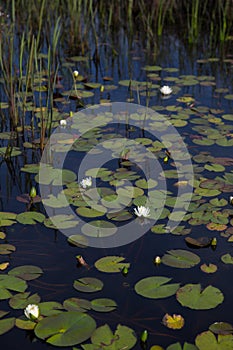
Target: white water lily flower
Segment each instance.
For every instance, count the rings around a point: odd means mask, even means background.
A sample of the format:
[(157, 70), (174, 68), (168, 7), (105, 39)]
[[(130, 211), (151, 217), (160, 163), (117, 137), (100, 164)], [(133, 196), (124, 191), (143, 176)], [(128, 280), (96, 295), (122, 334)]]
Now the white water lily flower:
[(82, 179), (80, 183), (81, 187), (85, 189), (92, 186), (92, 179), (91, 177), (87, 177), (83, 179)]
[(170, 87), (165, 85), (166, 86), (164, 86), (160, 88), (160, 92), (164, 95), (170, 95), (172, 92), (173, 91), (171, 87), (170, 89)]
[(40, 313), (38, 305), (34, 304), (30, 304), (24, 309), (24, 313), (27, 318), (31, 320), (35, 320), (39, 318)]
[(229, 198), (230, 204), (232, 204), (233, 206), (233, 196), (230, 196)]
[(155, 264), (157, 264), (157, 265), (161, 263), (161, 260), (160, 256), (156, 256), (154, 260)]
[(150, 210), (148, 207), (140, 206), (136, 207), (138, 208), (134, 208), (134, 210), (135, 214), (139, 217), (145, 217), (145, 218), (150, 216)]
[(72, 72), (74, 73), (73, 74), (74, 78), (77, 78), (79, 74), (80, 73), (76, 70)]
[(63, 120), (60, 120), (60, 126), (65, 127), (67, 125), (67, 121), (65, 119), (61, 119)]

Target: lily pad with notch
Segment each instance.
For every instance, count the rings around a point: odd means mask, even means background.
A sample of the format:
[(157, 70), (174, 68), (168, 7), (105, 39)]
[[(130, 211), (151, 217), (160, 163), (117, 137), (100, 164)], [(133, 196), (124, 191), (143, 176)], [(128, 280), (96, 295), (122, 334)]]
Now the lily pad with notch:
[(178, 283), (169, 283), (172, 279), (167, 277), (159, 276), (151, 276), (153, 277), (148, 277), (144, 278), (136, 283), (134, 287), (136, 293), (144, 297), (153, 299), (166, 298), (171, 296), (175, 294), (181, 285)]
[(169, 266), (173, 267), (182, 268), (190, 268), (196, 265), (200, 262), (200, 260), (199, 256), (191, 252), (186, 250), (177, 249), (175, 250), (169, 250), (162, 258), (162, 263)]
[(100, 279), (89, 277), (84, 277), (77, 280), (75, 280), (73, 285), (75, 289), (81, 292), (85, 292), (90, 293), (96, 292), (102, 290), (104, 284), (103, 283)]
[(185, 237), (185, 241), (188, 247), (195, 248), (200, 248), (209, 247), (211, 244), (212, 239), (208, 237), (201, 237), (195, 238), (189, 237)]
[(123, 262), (125, 261), (125, 258), (121, 256), (107, 256), (102, 258), (101, 258), (95, 262), (95, 266), (98, 270), (102, 272), (113, 273), (121, 272), (124, 267), (128, 268), (130, 267), (130, 263)]

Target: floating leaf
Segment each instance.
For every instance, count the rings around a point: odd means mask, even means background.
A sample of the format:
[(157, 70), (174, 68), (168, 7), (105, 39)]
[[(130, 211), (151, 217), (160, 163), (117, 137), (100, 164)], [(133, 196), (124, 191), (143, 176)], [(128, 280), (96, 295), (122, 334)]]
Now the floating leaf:
[(39, 303), (39, 307), (40, 313), (42, 316), (51, 316), (59, 314), (62, 312), (63, 312), (63, 308), (62, 304), (58, 303), (59, 302), (55, 302), (51, 301), (53, 302), (43, 302)]
[(97, 278), (85, 277), (77, 280), (75, 280), (73, 285), (76, 290), (83, 292), (96, 292), (102, 290), (103, 286), (103, 282)]
[(94, 220), (96, 221), (92, 221), (89, 223), (84, 224), (81, 229), (84, 234), (91, 237), (95, 237), (98, 238), (111, 236), (117, 232), (117, 227), (112, 223), (102, 220)]
[(232, 334), (233, 332), (233, 325), (229, 324), (230, 323), (220, 322), (216, 322), (209, 326), (209, 330), (216, 334), (222, 334), (220, 335), (228, 334)]
[(178, 250), (173, 250), (167, 251), (167, 252), (162, 258), (162, 263), (169, 266), (180, 268), (190, 268), (196, 265), (200, 262), (200, 260), (199, 256), (191, 252), (190, 251), (177, 249)]
[(102, 258), (101, 258), (95, 262), (95, 266), (99, 271), (111, 273), (120, 272), (124, 267), (128, 268), (130, 267), (130, 263), (126, 263), (124, 262), (125, 258), (120, 256), (107, 256)]
[(102, 207), (100, 208), (103, 208), (103, 211), (96, 210), (95, 208), (80, 207), (75, 211), (80, 215), (86, 217), (92, 218), (101, 216), (105, 215), (106, 211), (106, 208)]
[(176, 295), (177, 299), (181, 304), (183, 306), (190, 307), (188, 308), (199, 310), (203, 310), (210, 309), (214, 308), (223, 302), (224, 298), (224, 297), (221, 291), (217, 288), (212, 286), (208, 286), (203, 290), (201, 289), (201, 285), (199, 284), (186, 284), (186, 285), (182, 287), (177, 291)]
[(75, 298), (74, 297), (72, 298), (66, 299), (63, 304), (64, 308), (69, 311), (76, 311), (85, 312), (91, 309), (91, 302), (87, 300), (83, 299)]
[(48, 198), (44, 198), (42, 203), (53, 208), (61, 208), (69, 206), (69, 202), (68, 202), (66, 197), (62, 194), (60, 193), (59, 192), (57, 196), (55, 196), (52, 194), (48, 195)]
[(206, 225), (206, 226), (209, 230), (224, 231), (227, 227), (228, 226), (223, 224), (211, 222)]
[(35, 181), (39, 183), (44, 185), (48, 185), (50, 184), (56, 186), (60, 186), (69, 183), (74, 182), (76, 179), (76, 174), (70, 170), (65, 169), (53, 168), (49, 165), (45, 164), (41, 164), (40, 167), (40, 178), (38, 173), (35, 177)]
[(15, 246), (14, 246), (10, 244), (0, 244), (0, 255), (6, 255), (10, 254), (16, 250)]
[(91, 301), (91, 306), (94, 311), (101, 312), (109, 312), (115, 310), (117, 306), (116, 302), (114, 300), (106, 298), (98, 298), (100, 299), (95, 299)]
[(192, 247), (200, 248), (202, 247), (206, 247), (210, 246), (211, 242), (212, 239), (208, 237), (197, 237), (199, 238), (186, 237), (185, 240), (188, 245)]
[(0, 270), (2, 271), (6, 269), (9, 265), (9, 262), (3, 262), (5, 263), (0, 263)]
[(16, 218), (19, 223), (24, 224), (37, 224), (38, 222), (40, 223), (44, 221), (45, 217), (42, 213), (27, 211), (29, 212), (23, 212), (25, 213), (18, 214)]
[(170, 315), (167, 313), (166, 313), (162, 320), (162, 323), (167, 327), (171, 329), (179, 329), (183, 328), (184, 324), (184, 318), (180, 315), (175, 315), (177, 314)]
[(195, 343), (199, 350), (228, 350), (232, 349), (233, 343), (233, 336), (232, 334), (226, 335), (221, 335), (221, 334), (216, 337), (211, 331), (206, 331), (196, 336)]
[(72, 235), (68, 237), (68, 242), (73, 245), (80, 247), (84, 247), (88, 246), (88, 240), (87, 238), (80, 234), (75, 234), (77, 235)]
[(201, 270), (206, 273), (215, 273), (217, 270), (217, 266), (214, 264), (213, 264), (209, 263), (211, 264), (206, 265), (208, 264), (204, 264), (200, 266)]
[(17, 277), (6, 275), (0, 275), (0, 300), (2, 300), (10, 298), (12, 296), (10, 292), (11, 291), (20, 292), (24, 292), (27, 288), (27, 283), (21, 279)]
[(221, 256), (221, 258), (222, 262), (226, 264), (233, 264), (233, 256), (232, 256), (228, 253)]
[(55, 346), (72, 346), (83, 342), (88, 339), (96, 328), (96, 324), (93, 318), (85, 313), (81, 313), (76, 311), (68, 311), (54, 316), (50, 316), (43, 319), (37, 324), (34, 330), (37, 337), (41, 339), (46, 340), (46, 342)]
[(9, 318), (3, 319), (0, 320), (0, 335), (4, 334), (6, 333), (14, 327), (15, 323), (15, 318), (13, 317)]
[(36, 279), (41, 276), (42, 273), (43, 275), (43, 270), (40, 268), (36, 266), (32, 265), (24, 265), (22, 266), (16, 267), (9, 271), (8, 274), (9, 275), (15, 276), (27, 281)]
[(84, 350), (105, 349), (115, 349), (113, 350), (129, 349), (133, 348), (137, 341), (137, 339), (132, 329), (128, 327), (118, 324), (114, 335), (110, 328), (107, 324), (105, 324), (95, 330), (91, 337), (92, 344), (83, 344), (82, 347)]
[(10, 226), (14, 224), (15, 222), (16, 224), (15, 218), (16, 220), (17, 214), (9, 212), (0, 212), (0, 227), (3, 226)]
[(15, 320), (15, 324), (17, 328), (25, 330), (33, 330), (35, 328), (36, 324), (36, 322), (34, 322), (28, 319), (25, 319), (25, 316), (22, 316), (20, 317)]
[(175, 294), (178, 289), (180, 285), (179, 283), (171, 284), (167, 283), (171, 281), (171, 278), (160, 276), (154, 276), (152, 277), (148, 277), (141, 280), (137, 282), (134, 288), (137, 293), (138, 294), (148, 298), (156, 299), (161, 298), (165, 298)]
[(45, 219), (44, 221), (44, 225), (47, 227), (57, 229), (66, 229), (74, 227), (78, 225), (78, 220), (74, 217), (76, 216), (72, 215), (58, 214), (60, 215), (50, 216), (50, 217)]
[(37, 294), (30, 295), (29, 291), (28, 293), (19, 293), (14, 295), (9, 301), (9, 305), (14, 309), (22, 309), (26, 308), (27, 305), (32, 304), (38, 304), (40, 301), (40, 296)]

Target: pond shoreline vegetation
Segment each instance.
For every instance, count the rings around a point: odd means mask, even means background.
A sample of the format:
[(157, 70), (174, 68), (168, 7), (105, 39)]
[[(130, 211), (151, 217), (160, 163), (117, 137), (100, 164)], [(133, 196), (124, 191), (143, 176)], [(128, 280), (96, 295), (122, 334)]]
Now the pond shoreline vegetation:
[[(231, 288), (229, 281), (233, 259), (231, 251), (233, 239), (233, 160), (231, 151), (233, 144), (232, 110), (233, 92), (232, 72), (233, 68), (233, 0), (116, 0), (63, 0), (47, 1), (6, 0), (0, 3), (0, 287), (0, 337), (2, 346), (22, 346), (25, 350), (33, 348), (34, 343), (45, 349), (50, 346), (75, 350), (115, 349), (172, 350), (217, 350), (233, 349), (233, 325), (231, 315)], [(155, 220), (145, 236), (121, 248), (99, 249), (88, 247), (89, 239), (116, 237), (119, 227), (134, 220), (140, 228)], [(108, 105), (120, 101), (150, 108), (143, 113), (125, 114), (125, 123), (114, 124), (110, 111), (98, 113), (89, 121), (83, 111), (99, 105)], [(78, 180), (77, 169), (85, 154), (92, 152), (96, 159), (104, 150), (111, 151), (112, 162), (106, 162), (99, 169), (91, 166)], [(58, 255), (60, 247), (56, 240), (62, 230), (70, 230), (74, 233), (67, 238), (59, 256), (51, 268), (45, 253), (49, 232), (55, 232), (48, 256)], [(50, 142), (49, 160), (59, 159), (59, 154), (69, 153), (62, 169), (53, 166), (53, 162), (43, 165), (46, 176), (40, 177), (40, 160), (48, 142)], [(167, 125), (171, 125), (178, 130), (190, 153), (194, 174), (193, 182), (190, 168), (174, 134), (166, 135)], [(56, 284), (53, 294), (51, 271), (58, 271), (61, 261), (65, 264), (61, 282)], [(41, 201), (40, 186), (58, 187), (62, 181), (62, 191), (48, 195)], [(148, 165), (151, 157), (156, 157), (160, 167), (155, 177)], [(64, 211), (68, 206), (86, 222), (82, 225)], [(28, 335), (22, 335), (20, 345), (13, 342), (16, 328)], [(74, 116), (78, 112), (83, 113), (82, 121), (77, 123)], [(37, 243), (45, 241), (41, 252), (37, 254)], [(177, 224), (174, 230), (166, 225), (169, 220)], [(146, 164), (148, 178), (138, 164)], [(43, 205), (49, 207), (53, 213), (49, 218)], [(131, 121), (141, 121), (141, 129), (136, 127)], [(51, 137), (57, 127), (59, 138)], [(157, 139), (153, 136), (153, 130), (162, 136)], [(150, 155), (148, 159), (142, 153), (142, 148)], [(123, 147), (126, 138), (133, 142)], [(192, 199), (188, 199), (188, 191), (192, 191)], [(85, 132), (87, 125), (93, 127)], [(187, 193), (178, 191), (187, 188)]]

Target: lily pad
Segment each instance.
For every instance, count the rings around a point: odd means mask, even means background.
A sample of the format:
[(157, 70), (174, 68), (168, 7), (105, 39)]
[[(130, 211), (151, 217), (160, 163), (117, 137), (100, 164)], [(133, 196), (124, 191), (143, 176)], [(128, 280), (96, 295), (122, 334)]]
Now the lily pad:
[(55, 346), (72, 346), (83, 342), (88, 339), (96, 328), (96, 324), (93, 318), (85, 313), (81, 313), (77, 311), (68, 311), (54, 316), (50, 316), (43, 319), (38, 323), (34, 330), (37, 337), (46, 341), (46, 342)]
[(64, 308), (69, 311), (75, 311), (86, 312), (91, 309), (91, 303), (89, 300), (81, 299), (73, 297), (73, 298), (66, 299), (63, 304)]
[(91, 306), (94, 311), (101, 312), (109, 312), (115, 310), (117, 306), (116, 302), (114, 300), (106, 298), (98, 298), (100, 299), (95, 299), (91, 301)]
[(37, 279), (39, 277), (43, 274), (43, 270), (40, 268), (36, 266), (32, 265), (25, 265), (17, 267), (16, 267), (9, 271), (8, 274), (13, 276), (18, 277), (26, 281)]
[(20, 292), (24, 292), (27, 288), (27, 283), (21, 279), (17, 277), (6, 275), (0, 275), (0, 300), (2, 300), (7, 299), (12, 297), (12, 295), (10, 291)]
[(190, 268), (196, 265), (200, 262), (200, 260), (199, 256), (191, 252), (190, 251), (177, 249), (178, 250), (173, 250), (167, 251), (167, 252), (162, 258), (162, 262), (166, 265), (179, 268)]
[(180, 285), (179, 283), (169, 284), (171, 280), (171, 278), (160, 276), (151, 276), (153, 277), (148, 277), (141, 280), (137, 282), (134, 288), (135, 288), (136, 293), (145, 297), (148, 298), (156, 299), (161, 298), (165, 298), (175, 294), (178, 289)]
[(34, 212), (28, 211), (30, 212), (26, 212), (18, 214), (16, 218), (19, 223), (24, 224), (29, 224), (34, 225), (38, 223), (38, 222), (41, 223), (44, 221), (45, 217), (42, 213)]
[(209, 330), (216, 334), (222, 334), (220, 335), (227, 334), (232, 334), (233, 332), (233, 325), (225, 322), (216, 322), (209, 326)]
[(221, 256), (221, 261), (226, 264), (233, 264), (233, 256), (232, 256), (228, 253)]
[(217, 270), (217, 266), (214, 264), (213, 264), (209, 263), (211, 264), (206, 265), (208, 264), (204, 264), (200, 266), (201, 270), (206, 273), (215, 273)]
[(126, 263), (124, 262), (125, 258), (120, 256), (107, 256), (102, 258), (101, 258), (95, 262), (95, 267), (100, 271), (110, 273), (121, 272), (124, 267), (128, 268), (130, 267), (130, 263)]
[(102, 290), (103, 286), (103, 282), (97, 278), (85, 277), (77, 280), (75, 280), (73, 285), (75, 289), (82, 292), (86, 292), (90, 293), (95, 292)]
[(38, 304), (40, 301), (40, 297), (37, 293), (32, 295), (31, 296), (29, 292), (24, 292), (26, 293), (18, 293), (13, 296), (9, 301), (9, 305), (14, 309), (23, 309), (27, 307), (27, 305), (32, 304)]
[(6, 333), (14, 327), (15, 323), (15, 318), (13, 317), (9, 318), (3, 319), (0, 320), (0, 335), (4, 334)]
[[(96, 349), (112, 349), (117, 350), (126, 349), (130, 349), (134, 347), (137, 341), (137, 339), (132, 329), (123, 325), (118, 324), (114, 335), (110, 328), (107, 324), (105, 324), (95, 330), (91, 337), (92, 344), (84, 344), (80, 346), (85, 350)], [(89, 346), (93, 345), (93, 347)]]
[(212, 286), (208, 286), (203, 290), (201, 289), (201, 285), (199, 284), (186, 284), (186, 285), (182, 287), (177, 291), (176, 296), (181, 305), (184, 306), (197, 310), (205, 310), (214, 308), (223, 302), (224, 298), (224, 297), (221, 291), (217, 288)]
[(49, 165), (46, 164), (40, 165), (40, 178), (38, 173), (35, 177), (35, 181), (39, 183), (44, 185), (48, 185), (50, 184), (54, 186), (60, 186), (69, 183), (74, 182), (76, 179), (76, 174), (70, 170), (64, 169), (54, 168)]
[(0, 212), (0, 227), (3, 226), (10, 226), (16, 223), (15, 218), (16, 220), (17, 214), (9, 212)]
[(95, 237), (98, 238), (111, 236), (117, 232), (117, 227), (112, 223), (102, 220), (94, 220), (96, 221), (92, 221), (89, 223), (84, 224), (81, 229), (84, 234), (91, 237)]
[(232, 349), (233, 345), (233, 335), (231, 334), (225, 335), (221, 335), (221, 334), (216, 337), (211, 331), (206, 331), (196, 336), (195, 343), (199, 350), (228, 350)]
[(68, 229), (74, 227), (78, 225), (78, 220), (74, 217), (76, 216), (72, 215), (58, 214), (60, 215), (50, 216), (50, 218), (46, 218), (44, 221), (44, 225), (47, 227), (55, 229)]
[(188, 246), (194, 247), (197, 248), (207, 247), (210, 246), (212, 239), (208, 237), (197, 237), (199, 238), (186, 237), (185, 240)]
[(64, 309), (62, 305), (63, 304), (61, 304), (57, 302), (50, 301), (46, 302), (43, 302), (39, 303), (40, 314), (43, 316), (53, 316), (59, 314), (64, 311), (62, 310)]
[(10, 244), (0, 244), (0, 255), (6, 255), (10, 254), (16, 250), (15, 246), (14, 246)]

